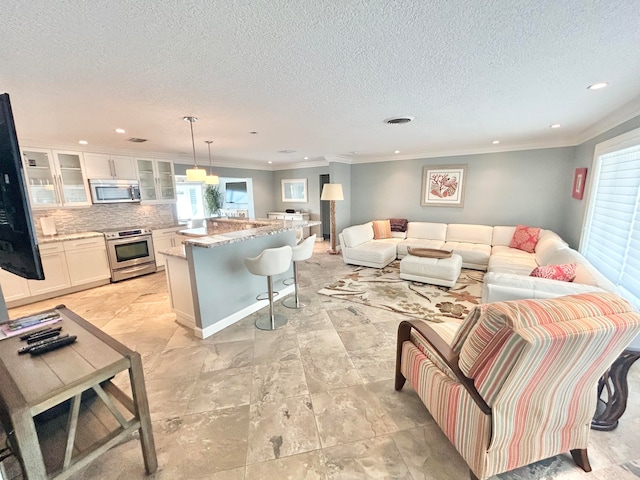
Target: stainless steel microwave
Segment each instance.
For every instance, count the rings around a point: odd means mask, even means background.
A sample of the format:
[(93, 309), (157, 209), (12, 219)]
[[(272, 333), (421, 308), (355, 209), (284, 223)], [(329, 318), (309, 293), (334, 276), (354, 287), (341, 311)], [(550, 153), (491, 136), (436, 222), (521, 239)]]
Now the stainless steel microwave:
[(89, 179), (89, 184), (93, 204), (106, 203), (132, 203), (141, 201), (139, 183), (137, 180), (124, 180), (102, 179)]

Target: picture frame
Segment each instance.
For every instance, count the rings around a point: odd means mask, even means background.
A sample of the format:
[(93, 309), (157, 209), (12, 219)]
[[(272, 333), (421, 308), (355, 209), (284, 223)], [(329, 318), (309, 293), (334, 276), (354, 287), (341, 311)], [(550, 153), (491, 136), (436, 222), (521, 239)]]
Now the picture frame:
[(282, 202), (308, 203), (307, 192), (307, 178), (303, 178), (301, 179), (281, 179), (282, 198)]
[(421, 198), (421, 206), (463, 207), (464, 203), (467, 171), (467, 165), (429, 165), (423, 167), (423, 172)]
[(574, 177), (572, 193), (572, 197), (579, 200), (583, 200), (584, 191), (586, 182), (587, 168), (576, 168), (575, 170)]

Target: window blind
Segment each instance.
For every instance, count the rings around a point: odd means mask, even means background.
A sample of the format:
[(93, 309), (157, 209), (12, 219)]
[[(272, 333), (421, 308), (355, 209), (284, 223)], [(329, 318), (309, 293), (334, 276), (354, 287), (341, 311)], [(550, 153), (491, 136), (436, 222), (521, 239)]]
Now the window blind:
[(596, 158), (595, 169), (595, 177), (592, 184), (593, 193), (590, 202), (585, 233), (582, 246), (582, 253), (600, 272), (616, 285), (619, 294), (631, 301), (636, 307), (640, 309), (640, 144), (600, 155)]

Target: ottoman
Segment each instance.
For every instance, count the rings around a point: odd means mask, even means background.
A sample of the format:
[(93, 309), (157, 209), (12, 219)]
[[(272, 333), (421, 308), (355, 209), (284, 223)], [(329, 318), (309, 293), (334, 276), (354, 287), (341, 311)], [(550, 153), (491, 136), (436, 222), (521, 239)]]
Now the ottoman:
[(451, 287), (455, 285), (460, 274), (462, 266), (462, 256), (452, 253), (451, 257), (442, 259), (422, 257), (412, 255), (408, 255), (403, 258), (400, 263), (400, 278), (408, 280), (431, 284), (448, 287)]

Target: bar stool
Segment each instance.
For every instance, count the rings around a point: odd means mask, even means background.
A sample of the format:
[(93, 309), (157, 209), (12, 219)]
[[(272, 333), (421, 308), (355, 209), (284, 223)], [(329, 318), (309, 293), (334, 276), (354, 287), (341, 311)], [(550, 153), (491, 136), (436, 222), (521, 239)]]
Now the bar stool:
[(316, 236), (314, 233), (298, 245), (292, 248), (292, 255), (294, 274), (293, 280), (295, 285), (295, 292), (294, 296), (288, 297), (282, 302), (285, 307), (296, 309), (300, 309), (306, 306), (309, 300), (306, 298), (299, 296), (298, 264), (300, 262), (308, 259), (312, 257)]
[(269, 316), (260, 317), (255, 323), (256, 327), (262, 330), (274, 330), (285, 325), (287, 321), (285, 317), (279, 314), (274, 314), (274, 304), (273, 300), (280, 292), (273, 292), (273, 287), (272, 276), (280, 274), (288, 270), (291, 263), (292, 255), (292, 248), (288, 245), (283, 247), (266, 249), (260, 253), (257, 257), (249, 258), (245, 258), (245, 264), (251, 274), (267, 277), (268, 290), (266, 298), (263, 293), (256, 297), (257, 300), (269, 299)]

